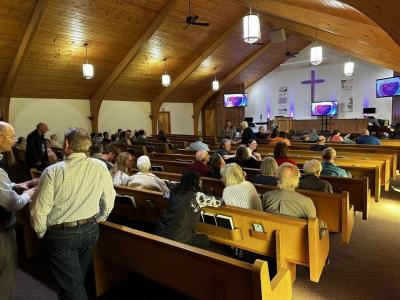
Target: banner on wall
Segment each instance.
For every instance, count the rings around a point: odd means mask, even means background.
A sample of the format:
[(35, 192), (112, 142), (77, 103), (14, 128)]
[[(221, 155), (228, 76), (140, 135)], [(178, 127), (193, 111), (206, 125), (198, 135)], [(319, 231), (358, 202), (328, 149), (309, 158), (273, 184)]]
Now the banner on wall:
[(353, 91), (353, 79), (343, 79), (342, 81), (341, 79), (342, 97), (342, 111), (347, 112), (353, 112), (353, 98), (354, 100)]
[(287, 116), (288, 112), (288, 104), (287, 106), (288, 100), (288, 87), (286, 86), (282, 87), (278, 87), (278, 115), (282, 115)]

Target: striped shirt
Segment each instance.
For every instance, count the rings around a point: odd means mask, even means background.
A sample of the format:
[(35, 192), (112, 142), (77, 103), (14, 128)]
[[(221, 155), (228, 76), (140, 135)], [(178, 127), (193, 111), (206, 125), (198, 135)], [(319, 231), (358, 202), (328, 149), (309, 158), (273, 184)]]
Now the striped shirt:
[(258, 194), (256, 189), (253, 184), (247, 181), (244, 181), (241, 183), (225, 187), (223, 191), (222, 197), (224, 201), (227, 205), (235, 206), (245, 208), (257, 210), (262, 210), (262, 205), (260, 197)]
[(48, 227), (52, 225), (81, 220), (96, 216), (97, 221), (103, 221), (107, 218), (113, 207), (116, 193), (113, 187), (112, 178), (105, 164), (99, 160), (88, 157), (83, 153), (72, 153), (63, 161), (50, 166), (43, 171), (38, 188), (33, 197), (30, 209), (32, 226), (40, 238), (43, 237)]

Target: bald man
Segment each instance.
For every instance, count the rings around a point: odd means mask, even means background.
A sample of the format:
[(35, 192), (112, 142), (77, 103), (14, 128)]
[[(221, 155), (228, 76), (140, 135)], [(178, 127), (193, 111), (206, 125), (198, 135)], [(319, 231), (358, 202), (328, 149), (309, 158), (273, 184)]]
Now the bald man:
[(29, 172), (30, 168), (35, 168), (39, 170), (44, 170), (49, 164), (49, 160), (46, 149), (45, 139), (45, 135), (48, 130), (47, 124), (43, 123), (38, 123), (35, 130), (30, 133), (27, 137), (25, 161)]
[(364, 129), (362, 132), (362, 136), (359, 137), (356, 141), (357, 144), (363, 144), (376, 145), (380, 145), (380, 140), (377, 138), (373, 136), (371, 136), (368, 129)]
[(208, 177), (212, 173), (212, 169), (209, 167), (207, 165), (209, 161), (209, 155), (207, 151), (204, 150), (200, 150), (196, 152), (196, 161), (187, 167), (187, 171), (197, 172), (200, 176)]
[[(0, 168), (0, 296), (1, 299), (14, 299), (14, 293), (16, 277), (17, 261), (17, 247), (14, 226), (16, 220), (15, 216), (15, 212), (23, 208), (29, 201), (34, 192), (36, 181), (29, 181), (19, 184), (15, 184), (11, 182), (6, 172)], [(11, 125), (5, 122), (0, 122), (0, 153), (11, 151), (12, 147), (16, 142), (14, 129)], [(14, 190), (15, 187), (25, 191), (19, 196)], [(3, 155), (0, 155), (0, 161)]]

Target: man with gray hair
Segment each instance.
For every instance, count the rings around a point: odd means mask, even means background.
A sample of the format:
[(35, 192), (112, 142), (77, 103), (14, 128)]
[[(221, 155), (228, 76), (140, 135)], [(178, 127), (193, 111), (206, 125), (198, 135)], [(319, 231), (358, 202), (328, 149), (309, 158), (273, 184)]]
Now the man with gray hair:
[(305, 174), (300, 179), (299, 188), (304, 189), (318, 191), (333, 193), (333, 189), (331, 184), (327, 181), (322, 179), (319, 177), (322, 170), (322, 166), (320, 162), (315, 159), (304, 162), (303, 169)]
[(45, 169), (41, 176), (39, 186), (32, 200), (30, 210), (32, 226), (40, 238), (43, 238), (48, 250), (51, 271), (60, 288), (59, 299), (87, 299), (84, 283), (87, 271), (91, 261), (91, 254), (99, 236), (98, 222), (106, 220), (113, 207), (116, 193), (113, 187), (112, 178), (104, 162), (87, 156), (91, 143), (90, 135), (83, 129), (79, 128), (69, 128), (65, 133), (63, 146), (65, 157), (64, 161), (52, 165)]
[(193, 164), (188, 165), (186, 170), (198, 173), (201, 176), (207, 177), (212, 173), (212, 169), (209, 167), (207, 165), (209, 161), (209, 155), (207, 151), (204, 150), (200, 150), (196, 152), (196, 160)]
[(311, 199), (294, 191), (298, 187), (299, 183), (300, 172), (297, 167), (289, 163), (283, 163), (278, 167), (277, 176), (278, 183), (277, 185), (280, 189), (264, 193), (262, 199), (263, 208), (265, 212), (280, 214), (306, 219), (311, 218), (316, 218), (316, 209)]
[(335, 165), (334, 161), (336, 157), (336, 152), (333, 148), (329, 147), (325, 149), (324, 149), (322, 153), (322, 160), (323, 158), (322, 166), (322, 170), (321, 175), (326, 176), (346, 177), (350, 177), (345, 170)]
[(187, 150), (193, 151), (197, 151), (201, 150), (210, 151), (208, 145), (203, 142), (203, 138), (201, 137), (197, 137), (195, 142), (191, 143), (186, 149)]
[(232, 141), (229, 139), (226, 138), (222, 139), (220, 143), (220, 147), (214, 152), (218, 154), (225, 160), (226, 160), (235, 156), (235, 155), (230, 153)]
[[(30, 200), (34, 192), (34, 187), (38, 181), (33, 180), (18, 184), (12, 183), (7, 174), (1, 167), (0, 169), (0, 298), (7, 300), (14, 299), (14, 292), (16, 280), (17, 260), (18, 253), (15, 234), (14, 225), (16, 221), (15, 212), (23, 208)], [(0, 153), (11, 151), (12, 147), (15, 143), (16, 139), (14, 129), (10, 124), (0, 121)], [(25, 191), (20, 196), (13, 190), (17, 188)], [(0, 155), (1, 160), (3, 155)]]

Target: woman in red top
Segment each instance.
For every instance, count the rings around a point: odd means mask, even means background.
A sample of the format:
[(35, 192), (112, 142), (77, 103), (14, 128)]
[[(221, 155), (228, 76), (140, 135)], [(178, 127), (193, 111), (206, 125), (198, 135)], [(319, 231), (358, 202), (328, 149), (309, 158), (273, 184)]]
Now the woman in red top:
[(278, 166), (285, 162), (287, 162), (297, 166), (297, 163), (293, 160), (292, 160), (287, 157), (288, 151), (288, 147), (286, 143), (282, 142), (278, 142), (275, 147), (274, 152), (274, 157), (278, 165)]

